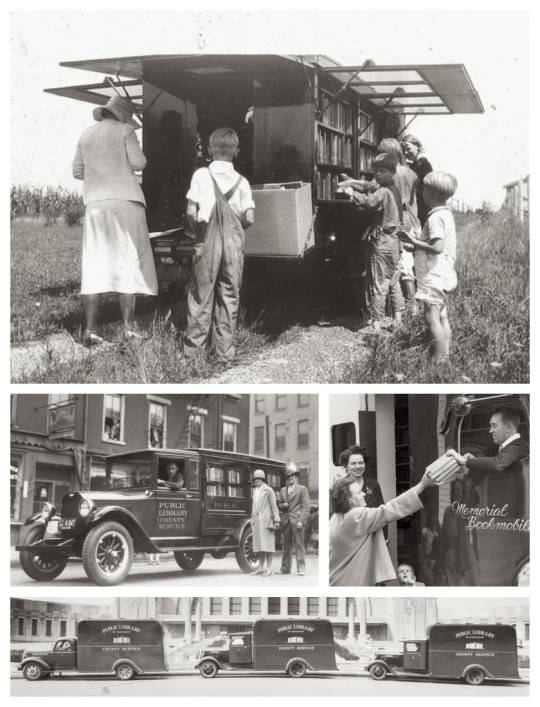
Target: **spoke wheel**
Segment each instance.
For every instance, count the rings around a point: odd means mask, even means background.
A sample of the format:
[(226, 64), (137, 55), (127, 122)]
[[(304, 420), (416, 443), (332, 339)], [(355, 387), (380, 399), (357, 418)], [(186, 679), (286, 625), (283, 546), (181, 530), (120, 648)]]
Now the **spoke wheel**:
[[(37, 581), (42, 581), (53, 580), (61, 574), (67, 565), (67, 558), (59, 556), (50, 555), (40, 552), (27, 550), (19, 552), (21, 566), (26, 574), (33, 579)], [(44, 538), (45, 526), (38, 526), (28, 530), (21, 540), (21, 545), (30, 545)]]
[(241, 570), (246, 573), (252, 572), (258, 565), (258, 558), (253, 549), (253, 534), (250, 524), (244, 530), (240, 542), (240, 547), (235, 552), (235, 556), (238, 564)]
[(117, 584), (123, 581), (129, 572), (133, 559), (133, 542), (126, 528), (120, 524), (112, 521), (100, 523), (88, 533), (83, 545), (82, 556), (83, 566), (90, 579), (102, 586), (109, 586)]

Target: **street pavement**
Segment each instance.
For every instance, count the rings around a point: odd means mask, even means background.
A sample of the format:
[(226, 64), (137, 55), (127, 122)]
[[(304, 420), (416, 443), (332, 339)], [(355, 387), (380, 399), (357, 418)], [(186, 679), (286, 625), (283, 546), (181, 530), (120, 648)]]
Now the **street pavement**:
[[(205, 584), (216, 586), (250, 586), (263, 589), (268, 586), (277, 587), (303, 587), (318, 586), (318, 557), (314, 555), (306, 555), (306, 572), (304, 576), (299, 576), (294, 569), (290, 575), (275, 574), (280, 567), (282, 554), (276, 553), (273, 563), (273, 573), (270, 577), (252, 576), (241, 571), (232, 552), (222, 559), (216, 559), (206, 554), (201, 566), (193, 572), (186, 572), (178, 566), (170, 552), (161, 556), (160, 565), (149, 565), (146, 555), (138, 555), (132, 566), (130, 573), (121, 586), (145, 586), (176, 587), (179, 583), (183, 587), (199, 586)], [(97, 586), (87, 577), (80, 561), (74, 560), (69, 562), (67, 567), (59, 577), (52, 581), (36, 582), (26, 575), (19, 564), (17, 553), (12, 555), (11, 574), (11, 586), (36, 587), (86, 586), (91, 587)]]
[(525, 683), (489, 683), (479, 686), (470, 686), (458, 681), (427, 681), (395, 680), (373, 681), (367, 675), (335, 674), (308, 675), (300, 679), (290, 678), (281, 674), (268, 675), (239, 673), (221, 674), (212, 679), (205, 679), (191, 672), (180, 676), (153, 676), (138, 677), (133, 681), (125, 682), (109, 678), (88, 678), (72, 677), (54, 678), (36, 683), (21, 679), (11, 679), (11, 693), (12, 697), (27, 696), (33, 697), (102, 696), (114, 697), (199, 696), (209, 697), (238, 696), (285, 696), (289, 698), (305, 696), (352, 697), (357, 696), (377, 698), (383, 696), (455, 697), (468, 699), (479, 697), (520, 697), (529, 695), (529, 685)]

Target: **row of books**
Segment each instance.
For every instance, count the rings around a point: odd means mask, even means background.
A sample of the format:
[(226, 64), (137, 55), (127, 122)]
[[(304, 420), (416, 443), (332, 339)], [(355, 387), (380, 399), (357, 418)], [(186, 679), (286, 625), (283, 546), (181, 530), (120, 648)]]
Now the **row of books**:
[(342, 101), (337, 100), (330, 105), (333, 97), (320, 89), (318, 103), (321, 114), (321, 122), (345, 132), (352, 133), (352, 111), (350, 105)]
[(321, 163), (326, 163), (348, 168), (352, 167), (352, 138), (340, 135), (327, 130), (320, 126), (318, 129), (317, 152), (317, 161)]
[(207, 495), (211, 497), (222, 496), (222, 497), (239, 498), (245, 498), (245, 492), (243, 487), (239, 486), (232, 486), (228, 487), (224, 484), (214, 483), (216, 484), (207, 484)]
[(358, 169), (363, 171), (367, 171), (371, 169), (372, 160), (375, 154), (375, 150), (374, 149), (364, 145), (359, 145), (358, 150)]
[(338, 186), (338, 182), (340, 181), (339, 175), (335, 173), (319, 171), (317, 181), (317, 199), (333, 199)]
[(377, 142), (377, 133), (376, 122), (368, 115), (360, 111), (358, 117), (357, 125), (358, 127), (358, 137), (375, 145)]
[(221, 467), (216, 466), (207, 468), (207, 478), (208, 482), (225, 483), (226, 481), (230, 484), (242, 484), (242, 472), (234, 469), (229, 469), (226, 471)]

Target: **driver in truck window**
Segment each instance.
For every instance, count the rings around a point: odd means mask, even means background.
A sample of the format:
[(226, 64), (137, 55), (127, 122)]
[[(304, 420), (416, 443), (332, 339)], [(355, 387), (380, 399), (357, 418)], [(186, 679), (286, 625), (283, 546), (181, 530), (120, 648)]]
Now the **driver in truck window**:
[[(161, 468), (158, 475), (158, 486), (168, 488), (176, 491), (185, 488), (185, 481), (183, 473), (180, 470), (178, 463), (174, 461), (171, 461), (166, 464), (164, 475)], [(165, 479), (160, 477), (165, 476)]]

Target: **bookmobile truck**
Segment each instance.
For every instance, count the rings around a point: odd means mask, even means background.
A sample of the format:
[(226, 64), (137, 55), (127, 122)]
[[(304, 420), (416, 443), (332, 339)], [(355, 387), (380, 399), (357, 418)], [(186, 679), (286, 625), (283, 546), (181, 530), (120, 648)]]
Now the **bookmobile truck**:
[(336, 189), (341, 175), (372, 178), (371, 165), (379, 141), (386, 137), (402, 138), (416, 116), (483, 113), (483, 106), (463, 64), (425, 65), (376, 65), (370, 58), (356, 66), (344, 66), (324, 55), (173, 55), (169, 54), (62, 62), (62, 66), (96, 72), (105, 77), (97, 83), (45, 89), (50, 93), (103, 106), (114, 93), (130, 97), (143, 128), (141, 141), (148, 162), (142, 180), (160, 287), (187, 283), (191, 270), (192, 242), (184, 233), (185, 199), (194, 170), (208, 164), (206, 145), (213, 130), (224, 125), (237, 130), (241, 148), (234, 167), (252, 183), (257, 218), (246, 239), (246, 267), (268, 269), (275, 274), (283, 270), (287, 262), (306, 265), (309, 281), (320, 285), (321, 277), (338, 288), (343, 281), (354, 291), (362, 292), (365, 275), (365, 237), (373, 217), (360, 211)]
[(82, 620), (78, 623), (76, 636), (59, 638), (49, 651), (30, 649), (25, 651), (19, 668), (27, 680), (34, 681), (47, 677), (60, 677), (64, 674), (82, 673), (106, 675), (115, 675), (118, 680), (129, 680), (144, 673), (167, 673), (168, 669), (164, 646), (164, 635), (163, 626), (156, 620), (136, 620), (118, 619), (116, 620)]

